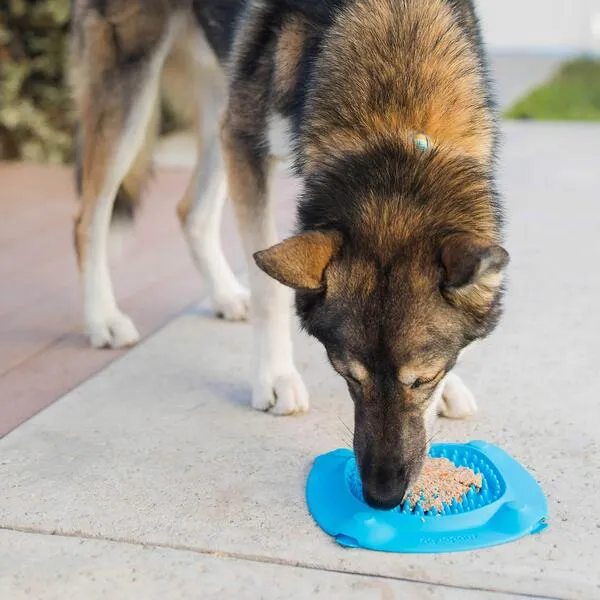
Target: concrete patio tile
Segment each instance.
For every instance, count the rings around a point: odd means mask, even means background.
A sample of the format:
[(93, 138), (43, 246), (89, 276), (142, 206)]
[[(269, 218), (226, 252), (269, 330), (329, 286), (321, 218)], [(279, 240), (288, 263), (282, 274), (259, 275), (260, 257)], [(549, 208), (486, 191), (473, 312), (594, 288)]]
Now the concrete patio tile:
[(509, 545), (475, 552), (435, 556), (393, 555), (340, 548), (311, 521), (304, 500), (305, 477), (315, 455), (346, 444), (353, 411), (343, 385), (329, 369), (320, 346), (300, 335), (297, 346), (298, 363), (312, 392), (313, 409), (309, 416), (277, 419), (249, 410), (250, 328), (246, 325), (224, 324), (196, 314), (185, 315), (44, 412), (0, 440), (0, 526), (228, 554), (233, 557), (466, 588), (566, 599), (599, 598), (600, 580), (596, 558), (600, 551), (600, 526), (594, 492), (600, 488), (600, 433), (594, 375), (600, 356), (596, 339), (600, 318), (596, 308), (600, 282), (595, 275), (600, 259), (600, 245), (596, 242), (600, 219), (595, 191), (600, 187), (597, 145), (600, 128), (538, 125), (509, 125), (502, 186), (507, 196), (510, 220), (507, 245), (513, 256), (505, 322), (494, 336), (466, 359), (462, 370), (480, 400), (482, 414), (471, 422), (441, 422), (437, 440), (486, 439), (504, 447), (532, 470), (548, 494), (552, 525), (545, 532)]
[(185, 550), (16, 532), (0, 531), (0, 547), (11, 547), (9, 561), (4, 561), (0, 570), (0, 598), (14, 600), (129, 600), (140, 598), (147, 600), (189, 600), (199, 598), (234, 598), (238, 600), (305, 600), (309, 598), (322, 598), (328, 600), (470, 600), (516, 600), (522, 596), (438, 586), (295, 567), (233, 558), (225, 556), (201, 554)]

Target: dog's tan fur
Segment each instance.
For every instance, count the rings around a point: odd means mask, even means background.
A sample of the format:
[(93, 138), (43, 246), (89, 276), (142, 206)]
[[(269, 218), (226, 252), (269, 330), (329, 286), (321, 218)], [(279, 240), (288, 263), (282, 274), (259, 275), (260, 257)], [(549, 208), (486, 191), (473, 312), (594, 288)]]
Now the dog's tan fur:
[[(75, 3), (74, 24), (70, 56), (70, 79), (82, 143), (81, 151), (82, 182), (81, 205), (75, 226), (75, 243), (80, 266), (85, 262), (90, 227), (96, 200), (105, 182), (109, 165), (127, 118), (124, 109), (123, 90), (111, 88), (106, 81), (118, 71), (116, 44), (127, 54), (142, 54), (159, 41), (164, 32), (167, 12), (158, 10), (147, 12), (142, 2), (136, 0), (132, 2), (109, 2), (106, 17), (102, 16), (84, 1)], [(158, 122), (156, 108), (146, 129), (145, 142), (136, 155), (122, 183), (130, 203), (137, 204), (149, 171)]]
[(298, 71), (305, 43), (310, 32), (309, 26), (303, 18), (295, 16), (289, 19), (282, 27), (277, 43), (274, 60), (273, 90), (276, 97), (275, 103), (285, 102), (297, 85)]

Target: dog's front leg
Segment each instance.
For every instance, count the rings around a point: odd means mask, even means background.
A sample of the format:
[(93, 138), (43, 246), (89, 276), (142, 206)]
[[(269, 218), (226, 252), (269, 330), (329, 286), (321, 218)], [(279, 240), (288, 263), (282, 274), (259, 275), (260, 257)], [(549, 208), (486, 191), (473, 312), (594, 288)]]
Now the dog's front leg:
[(473, 394), (462, 380), (457, 374), (451, 372), (446, 377), (443, 384), (443, 388), (438, 408), (440, 414), (445, 417), (455, 419), (462, 419), (470, 417), (477, 412), (477, 404)]
[(236, 127), (235, 120), (228, 112), (222, 121), (221, 138), (226, 168), (228, 188), (234, 207), (248, 265), (251, 294), (251, 318), (253, 326), (254, 339), (252, 407), (281, 416), (308, 410), (308, 395), (303, 382), (294, 365), (290, 326), (291, 299), (289, 290), (265, 274), (257, 267), (252, 258), (255, 252), (266, 249), (277, 242), (276, 229), (269, 196), (270, 167), (268, 154), (261, 146), (259, 139)]

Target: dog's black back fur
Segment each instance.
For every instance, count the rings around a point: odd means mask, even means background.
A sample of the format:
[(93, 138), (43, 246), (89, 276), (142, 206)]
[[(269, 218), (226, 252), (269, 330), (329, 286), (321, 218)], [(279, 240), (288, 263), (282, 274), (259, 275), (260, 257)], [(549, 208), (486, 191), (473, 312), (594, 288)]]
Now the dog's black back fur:
[(248, 0), (193, 0), (192, 5), (194, 14), (210, 45), (220, 61), (226, 62), (233, 43), (238, 22), (244, 10), (248, 4)]

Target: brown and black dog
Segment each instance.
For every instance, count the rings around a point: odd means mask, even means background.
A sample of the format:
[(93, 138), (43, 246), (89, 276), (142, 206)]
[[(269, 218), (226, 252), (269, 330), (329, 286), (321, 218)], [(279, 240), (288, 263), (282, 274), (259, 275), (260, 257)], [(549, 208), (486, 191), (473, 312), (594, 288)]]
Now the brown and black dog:
[[(255, 342), (252, 406), (280, 415), (308, 409), (308, 394), (293, 362), (287, 288), (295, 289), (297, 311), (305, 329), (323, 343), (334, 369), (346, 380), (355, 405), (354, 445), (368, 503), (381, 508), (396, 505), (421, 469), (428, 442), (428, 432), (437, 413), (459, 418), (475, 411), (474, 398), (452, 370), (461, 352), (472, 342), (489, 334), (498, 321), (507, 253), (501, 246), (501, 213), (493, 179), (497, 132), (477, 19), (470, 0), (74, 0), (71, 70), (77, 111), (78, 183), (82, 206), (75, 225), (75, 240), (83, 281), (86, 324), (92, 345), (117, 347), (135, 343), (139, 337), (131, 320), (117, 308), (108, 268), (110, 222), (133, 214), (148, 170), (161, 90), (195, 107), (194, 124), (198, 134), (198, 163), (178, 212), (195, 263), (207, 281), (216, 311), (230, 320), (247, 316), (249, 298), (228, 267), (219, 244), (219, 220), (226, 193), (233, 202), (248, 260)], [(271, 208), (269, 181), (275, 159), (290, 155), (302, 184), (296, 235), (278, 244)]]

